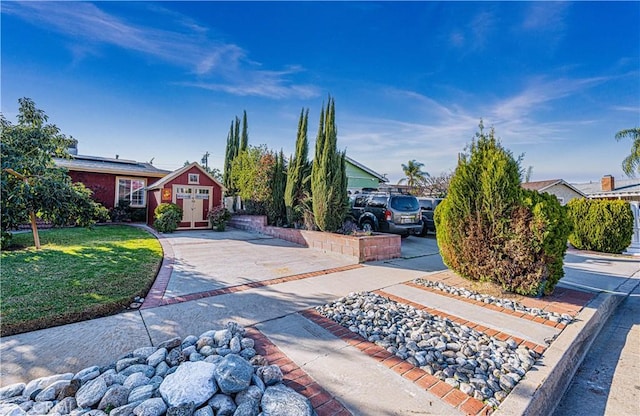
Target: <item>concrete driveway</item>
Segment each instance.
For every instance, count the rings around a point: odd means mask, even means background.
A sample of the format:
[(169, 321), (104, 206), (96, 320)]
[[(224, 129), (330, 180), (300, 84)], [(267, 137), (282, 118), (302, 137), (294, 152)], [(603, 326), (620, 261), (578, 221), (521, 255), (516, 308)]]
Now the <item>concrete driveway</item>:
[(172, 249), (173, 271), (165, 292), (165, 297), (174, 297), (289, 276), (336, 268), (356, 264), (352, 257), (306, 249), (295, 244), (265, 235), (236, 229), (229, 229), (224, 232), (214, 232), (210, 230), (196, 231), (183, 231), (162, 235)]

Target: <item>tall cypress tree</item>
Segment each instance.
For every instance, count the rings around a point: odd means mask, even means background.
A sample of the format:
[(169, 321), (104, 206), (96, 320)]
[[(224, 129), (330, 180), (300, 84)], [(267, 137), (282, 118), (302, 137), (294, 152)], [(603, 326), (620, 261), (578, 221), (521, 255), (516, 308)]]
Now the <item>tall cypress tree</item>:
[(233, 137), (234, 147), (235, 153), (234, 158), (238, 156), (238, 155), (241, 151), (240, 132), (240, 120), (236, 115), (235, 119), (233, 131)]
[(315, 157), (313, 162), (311, 178), (312, 204), (315, 223), (320, 230), (333, 232), (338, 230), (341, 226), (346, 212), (347, 188), (346, 190), (345, 154), (337, 151), (337, 129), (335, 123), (335, 101), (330, 97), (326, 108), (322, 108), (320, 119), (320, 124), (316, 141)]
[(233, 127), (234, 127), (233, 120), (228, 134), (227, 139), (225, 154), (225, 159), (223, 177), (223, 183), (227, 191), (227, 195), (233, 194), (233, 187), (231, 173), (231, 169), (233, 160), (237, 152), (234, 148)]
[(276, 162), (273, 170), (271, 188), (271, 195), (270, 208), (269, 212), (271, 217), (269, 219), (272, 224), (282, 224), (286, 217), (284, 197), (286, 184), (286, 169), (283, 151), (281, 149), (278, 155), (276, 153)]
[(301, 201), (304, 196), (309, 190), (309, 185), (308, 177), (310, 173), (311, 167), (308, 161), (308, 141), (307, 136), (308, 114), (309, 110), (303, 108), (300, 115), (297, 134), (295, 156), (291, 158), (289, 165), (286, 181), (286, 185), (284, 197), (284, 201), (286, 209), (286, 216), (288, 224), (292, 225), (301, 218), (301, 214), (298, 209)]
[(248, 145), (248, 129), (247, 116), (246, 109), (243, 113), (242, 125), (242, 129), (240, 137), (240, 142), (239, 151), (243, 151), (247, 149)]
[(242, 134), (240, 128), (240, 120), (237, 116), (232, 120), (227, 138), (223, 177), (223, 183), (227, 190), (227, 195), (234, 195), (237, 191), (231, 174), (231, 170), (233, 161), (242, 151), (246, 151), (248, 146), (248, 130), (246, 112), (244, 110), (242, 126)]

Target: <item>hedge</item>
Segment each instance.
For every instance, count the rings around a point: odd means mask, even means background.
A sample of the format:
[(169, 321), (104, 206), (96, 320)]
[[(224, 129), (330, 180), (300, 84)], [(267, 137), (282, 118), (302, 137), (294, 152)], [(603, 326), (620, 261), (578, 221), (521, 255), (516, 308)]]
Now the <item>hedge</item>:
[(607, 253), (621, 253), (630, 245), (632, 240), (634, 220), (630, 205), (627, 201), (619, 200), (605, 200), (573, 199), (568, 204), (568, 217), (572, 226), (572, 231), (569, 237), (569, 242), (575, 247), (582, 250), (589, 250)]

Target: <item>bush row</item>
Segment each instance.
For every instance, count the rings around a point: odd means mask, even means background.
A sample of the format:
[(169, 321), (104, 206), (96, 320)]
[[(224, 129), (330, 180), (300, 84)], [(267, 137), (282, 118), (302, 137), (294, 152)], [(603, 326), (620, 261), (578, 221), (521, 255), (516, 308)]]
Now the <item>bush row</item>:
[(447, 197), (436, 208), (434, 215), (437, 231), (437, 241), (445, 264), (460, 275), (473, 281), (490, 281), (501, 285), (506, 290), (526, 295), (550, 294), (563, 274), (563, 260), (568, 240), (577, 248), (618, 254), (630, 245), (633, 232), (633, 216), (628, 202), (579, 199), (572, 200), (567, 207), (561, 206), (554, 195), (522, 189), (520, 159), (514, 158), (510, 152), (502, 147), (492, 131), (485, 132), (481, 122), (480, 129), (470, 147), (470, 153), (461, 156), (451, 181)]

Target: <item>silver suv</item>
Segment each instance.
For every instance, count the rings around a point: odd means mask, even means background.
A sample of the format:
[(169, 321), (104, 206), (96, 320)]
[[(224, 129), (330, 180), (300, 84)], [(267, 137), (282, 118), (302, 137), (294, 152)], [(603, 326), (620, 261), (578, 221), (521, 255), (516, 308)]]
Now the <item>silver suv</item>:
[(356, 194), (351, 197), (351, 216), (353, 221), (364, 231), (392, 233), (406, 237), (413, 234), (416, 235), (420, 234), (423, 228), (420, 206), (416, 197), (411, 195), (399, 194), (375, 193)]

